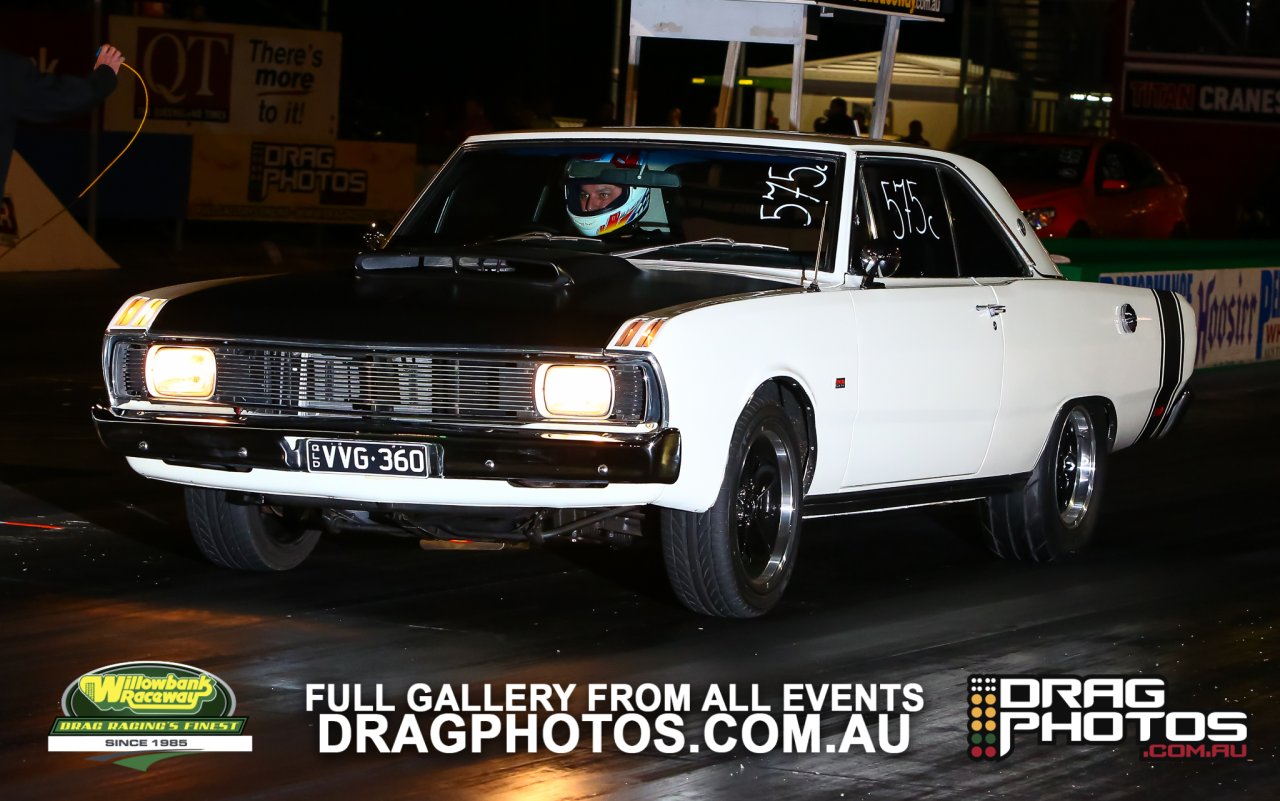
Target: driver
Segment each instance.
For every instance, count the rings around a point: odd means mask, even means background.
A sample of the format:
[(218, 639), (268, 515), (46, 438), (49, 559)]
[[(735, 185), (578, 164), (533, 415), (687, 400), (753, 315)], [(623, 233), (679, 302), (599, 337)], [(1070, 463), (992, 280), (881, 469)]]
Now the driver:
[[(620, 233), (638, 223), (649, 207), (650, 191), (648, 187), (631, 186), (604, 182), (591, 178), (567, 178), (565, 184), (566, 209), (573, 224), (583, 235), (592, 237)], [(598, 164), (611, 166), (623, 170), (643, 170), (645, 162), (643, 155), (635, 153), (619, 154), (609, 153), (570, 161), (566, 168), (567, 175), (572, 172), (575, 164)]]

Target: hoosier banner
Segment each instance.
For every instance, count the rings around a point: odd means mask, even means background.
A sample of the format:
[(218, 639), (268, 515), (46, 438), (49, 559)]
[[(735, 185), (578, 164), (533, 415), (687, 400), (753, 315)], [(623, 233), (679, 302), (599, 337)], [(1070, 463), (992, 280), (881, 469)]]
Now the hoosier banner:
[(269, 138), (212, 136), (195, 136), (193, 142), (192, 165), (188, 213), (190, 219), (267, 220), (362, 223), (397, 218), (412, 201), (417, 190), (415, 178), (415, 146), (408, 144), (353, 141), (318, 142), (281, 141)]
[(1201, 367), (1280, 359), (1280, 275), (1280, 268), (1246, 268), (1245, 269), (1185, 270), (1150, 272), (1105, 273), (1099, 276), (1100, 282), (1171, 290), (1183, 295), (1190, 301), (1197, 318), (1198, 340), (1196, 366)]

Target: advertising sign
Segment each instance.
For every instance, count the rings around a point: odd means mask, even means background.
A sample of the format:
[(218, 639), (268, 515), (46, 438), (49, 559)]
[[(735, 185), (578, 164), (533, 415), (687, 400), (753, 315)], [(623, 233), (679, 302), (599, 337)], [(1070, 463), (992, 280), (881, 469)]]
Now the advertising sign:
[[(213, 132), (294, 138), (335, 139), (337, 132), (341, 53), (341, 34), (309, 30), (262, 27), (164, 19), (111, 16), (110, 37), (147, 82), (150, 104), (147, 127), (150, 132), (171, 133)], [(122, 81), (120, 89), (106, 102), (105, 123), (108, 130), (135, 130), (144, 111), (144, 96), (135, 81)]]
[(362, 223), (398, 217), (412, 201), (418, 188), (415, 179), (415, 147), (411, 144), (350, 141), (288, 141), (265, 137), (200, 136), (194, 137), (188, 215), (190, 219), (267, 220)]
[(1155, 272), (1106, 273), (1099, 276), (1099, 282), (1177, 291), (1189, 300), (1196, 314), (1198, 341), (1196, 366), (1201, 367), (1280, 359), (1280, 268), (1249, 268), (1245, 269), (1196, 270)]
[(822, 2), (822, 6), (849, 10), (888, 14), (919, 19), (941, 20), (951, 13), (953, 4), (952, 0), (834, 0), (830, 2)]
[(1171, 72), (1131, 68), (1126, 70), (1124, 80), (1124, 111), (1127, 116), (1148, 117), (1167, 117), (1200, 121), (1280, 124), (1280, 87), (1276, 82), (1274, 72), (1264, 73), (1209, 71), (1191, 72), (1175, 71)]

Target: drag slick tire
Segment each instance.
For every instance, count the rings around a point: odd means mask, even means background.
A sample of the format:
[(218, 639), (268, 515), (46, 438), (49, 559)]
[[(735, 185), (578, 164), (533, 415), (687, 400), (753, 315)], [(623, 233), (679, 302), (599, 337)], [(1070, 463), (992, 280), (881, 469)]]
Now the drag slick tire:
[(669, 579), (678, 599), (693, 611), (711, 616), (747, 618), (763, 615), (778, 602), (793, 573), (800, 531), (803, 457), (793, 425), (780, 404), (757, 395), (744, 409), (734, 429), (724, 480), (713, 506), (702, 513), (662, 509), (662, 537), (664, 561)]
[(989, 548), (1001, 558), (1032, 562), (1049, 561), (1081, 549), (1092, 539), (1097, 523), (1110, 443), (1106, 414), (1096, 405), (1074, 400), (1062, 409), (1055, 420), (1045, 447), (1026, 485), (1018, 490), (990, 497), (984, 502), (982, 518)]
[(282, 571), (294, 568), (310, 555), (321, 535), (305, 510), (269, 505), (243, 505), (231, 503), (223, 491), (200, 488), (186, 488), (185, 495), (188, 520), (195, 543), (203, 555), (215, 564), (232, 569), (255, 571)]

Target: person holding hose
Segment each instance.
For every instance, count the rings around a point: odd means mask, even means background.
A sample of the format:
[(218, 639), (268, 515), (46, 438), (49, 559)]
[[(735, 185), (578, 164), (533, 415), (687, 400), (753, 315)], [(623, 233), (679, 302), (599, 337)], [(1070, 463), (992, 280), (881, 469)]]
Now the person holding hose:
[(17, 122), (47, 123), (87, 113), (105, 100), (116, 89), (118, 73), (124, 58), (118, 49), (105, 43), (98, 51), (93, 70), (88, 76), (45, 74), (38, 71), (30, 59), (0, 48), (0, 201), (2, 201), (16, 134)]

